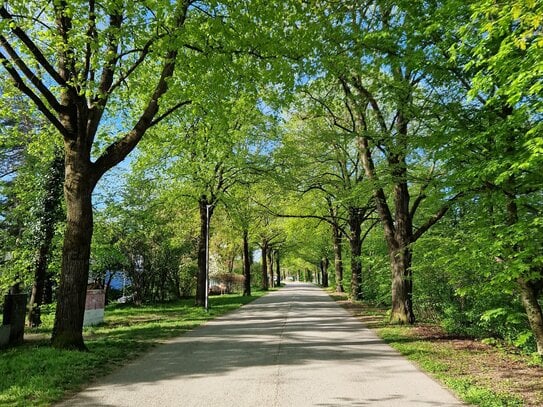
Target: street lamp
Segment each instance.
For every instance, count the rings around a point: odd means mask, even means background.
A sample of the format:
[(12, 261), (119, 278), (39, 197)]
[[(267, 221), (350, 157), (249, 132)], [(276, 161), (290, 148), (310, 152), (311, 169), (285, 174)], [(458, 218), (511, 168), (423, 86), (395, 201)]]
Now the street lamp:
[(204, 305), (207, 312), (209, 308), (209, 241), (210, 235), (209, 230), (210, 224), (209, 226), (210, 220), (210, 211), (211, 205), (207, 204), (206, 207), (206, 238), (205, 236), (206, 242), (206, 255), (205, 278), (205, 301)]

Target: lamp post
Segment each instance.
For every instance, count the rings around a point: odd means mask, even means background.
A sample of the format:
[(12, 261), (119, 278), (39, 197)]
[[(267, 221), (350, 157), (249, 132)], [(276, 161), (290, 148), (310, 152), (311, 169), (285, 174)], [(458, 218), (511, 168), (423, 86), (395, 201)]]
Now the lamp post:
[(209, 237), (210, 209), (211, 205), (207, 204), (206, 207), (206, 256), (205, 279), (205, 303), (204, 301), (205, 310), (208, 311), (209, 307)]

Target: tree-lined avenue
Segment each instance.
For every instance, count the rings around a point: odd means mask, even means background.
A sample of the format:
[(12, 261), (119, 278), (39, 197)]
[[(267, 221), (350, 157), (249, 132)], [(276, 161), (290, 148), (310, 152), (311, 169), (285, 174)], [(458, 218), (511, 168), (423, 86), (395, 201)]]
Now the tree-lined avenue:
[(292, 283), (279, 291), (275, 291), (235, 312), (214, 320), (206, 325), (165, 343), (126, 367), (101, 380), (62, 405), (145, 406), (280, 406), (458, 406), (463, 405), (448, 392), (379, 339), (359, 321), (337, 305), (320, 289), (310, 284)]

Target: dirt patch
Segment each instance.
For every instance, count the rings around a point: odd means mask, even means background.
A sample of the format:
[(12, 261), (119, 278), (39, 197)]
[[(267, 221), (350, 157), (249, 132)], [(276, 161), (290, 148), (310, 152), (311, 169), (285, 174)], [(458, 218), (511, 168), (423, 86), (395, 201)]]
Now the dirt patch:
[[(525, 406), (530, 407), (543, 407), (543, 367), (532, 365), (528, 356), (519, 354), (512, 348), (492, 346), (470, 338), (456, 337), (449, 335), (438, 326), (431, 324), (418, 324), (403, 329), (401, 333), (411, 340), (429, 343), (439, 357), (441, 361), (447, 365), (448, 373), (454, 377), (470, 377), (475, 385), (486, 387), (496, 393), (507, 394), (522, 399)], [(385, 319), (385, 310), (335, 297), (337, 302), (372, 329), (378, 331), (387, 326)]]

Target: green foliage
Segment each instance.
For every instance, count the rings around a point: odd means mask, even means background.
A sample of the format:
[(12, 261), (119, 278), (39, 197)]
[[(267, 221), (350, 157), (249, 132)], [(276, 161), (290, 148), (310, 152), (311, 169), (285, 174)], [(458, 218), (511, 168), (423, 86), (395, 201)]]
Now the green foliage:
[(57, 226), (50, 260), (50, 269), (55, 276), (58, 271), (60, 241), (64, 225), (59, 222), (62, 210), (62, 203), (56, 204), (52, 213), (44, 212), (44, 201), (48, 199), (48, 195), (57, 193), (46, 187), (51, 177), (62, 178), (58, 168), (53, 168), (57, 175), (50, 173), (59, 147), (58, 140), (53, 139), (53, 131), (37, 114), (35, 110), (28, 107), (20, 96), (12, 94), (13, 90), (7, 82), (2, 88), (2, 98), (0, 98), (0, 160), (0, 222), (0, 293), (4, 292), (17, 280), (25, 286), (31, 285), (33, 276), (33, 265), (36, 255), (36, 249), (43, 238), (43, 224), (49, 219)]
[[(54, 3), (9, 1), (9, 8), (20, 17), (0, 22), (0, 32), (11, 41), (17, 41), (12, 29), (17, 22), (52, 53), (47, 56), (55, 66), (60, 51), (71, 49), (78, 73), (88, 64), (88, 75), (70, 77), (69, 83), (90, 105), (104, 101), (104, 114), (93, 143), (92, 157), (100, 157), (109, 145), (130, 130), (149, 101), (150, 87), (160, 76), (160, 61), (166, 50), (178, 50), (175, 75), (168, 80), (169, 91), (159, 99), (159, 120), (143, 139), (121, 193), (111, 191), (122, 176), (116, 175), (104, 187), (111, 196), (96, 208), (95, 236), (92, 249), (92, 273), (102, 279), (107, 271), (124, 270), (131, 275), (139, 303), (192, 295), (197, 274), (198, 202), (203, 198), (216, 209), (210, 244), (220, 270), (239, 271), (240, 234), (248, 230), (253, 250), (263, 239), (279, 250), (286, 269), (307, 279), (323, 258), (333, 260), (330, 224), (336, 225), (349, 239), (349, 210), (373, 203), (374, 191), (382, 188), (391, 216), (390, 228), (397, 233), (401, 219), (392, 219), (406, 204), (415, 235), (445, 207), (449, 214), (417, 241), (403, 242), (413, 250), (413, 301), (419, 319), (438, 321), (452, 334), (505, 340), (530, 352), (536, 346), (519, 298), (519, 280), (538, 286), (543, 280), (543, 136), (543, 80), (542, 2), (533, 0), (399, 1), (300, 2), (226, 1), (191, 3), (182, 31), (171, 29), (178, 1), (127, 2), (122, 31), (107, 25), (108, 15), (121, 5), (115, 0), (97, 4), (95, 35), (88, 35), (92, 18), (83, 1), (66, 4), (66, 16), (75, 17), (65, 41), (52, 25), (37, 24), (22, 15), (39, 15), (54, 22)], [(44, 176), (56, 144), (51, 131), (9, 84), (2, 84), (0, 104), (0, 164), (3, 172), (17, 171), (1, 178), (0, 293), (18, 278), (29, 285), (38, 204), (42, 198)], [(378, 304), (390, 304), (390, 255), (382, 229), (369, 231), (367, 222), (362, 229), (368, 232), (361, 251), (363, 298)], [(114, 75), (120, 85), (105, 93), (96, 80), (115, 57), (107, 44), (119, 38), (122, 67)], [(350, 255), (344, 243), (345, 289), (350, 289)], [(371, 181), (362, 167), (369, 150), (376, 172)], [(17, 50), (32, 67), (37, 59), (23, 45)], [(52, 84), (51, 73), (36, 68), (35, 77)], [(59, 225), (51, 270), (58, 268)], [(406, 187), (406, 202), (393, 201), (394, 192)], [(253, 283), (260, 286), (261, 272), (253, 263)], [(182, 108), (162, 117), (168, 108), (185, 101)], [(53, 95), (62, 95), (62, 86), (51, 87)]]

